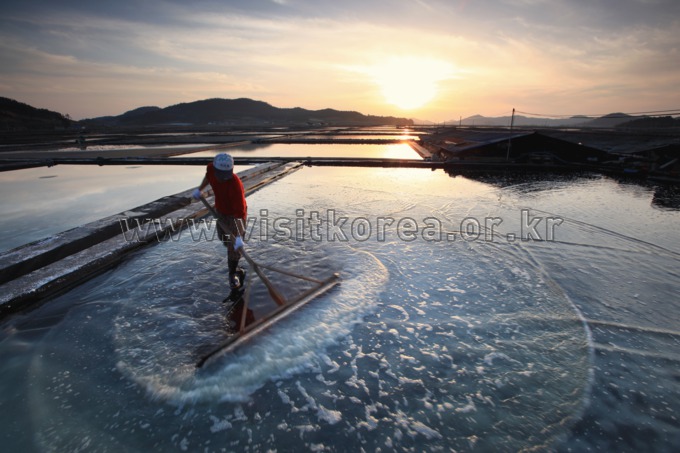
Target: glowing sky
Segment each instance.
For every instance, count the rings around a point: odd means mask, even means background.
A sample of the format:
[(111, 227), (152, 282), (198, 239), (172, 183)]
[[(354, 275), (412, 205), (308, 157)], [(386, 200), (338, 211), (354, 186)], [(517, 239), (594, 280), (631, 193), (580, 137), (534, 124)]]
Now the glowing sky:
[(144, 105), (166, 106), (203, 99), (250, 97), (279, 107), (328, 108), (442, 121), (477, 114), (496, 117), (517, 110), (553, 114), (596, 114), (676, 109), (680, 108), (680, 0), (205, 0), (87, 1), (77, 0), (0, 0), (0, 96), (67, 114), (75, 119), (118, 114)]

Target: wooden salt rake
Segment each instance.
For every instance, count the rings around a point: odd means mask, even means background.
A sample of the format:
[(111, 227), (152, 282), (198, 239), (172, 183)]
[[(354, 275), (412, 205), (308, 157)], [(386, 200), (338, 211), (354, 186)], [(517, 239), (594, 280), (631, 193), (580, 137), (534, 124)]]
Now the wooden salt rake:
[[(222, 355), (234, 350), (259, 333), (285, 317), (311, 300), (327, 291), (338, 283), (340, 279), (338, 272), (333, 274), (325, 280), (321, 280), (297, 274), (270, 266), (263, 265), (254, 261), (242, 247), (240, 252), (252, 269), (260, 278), (274, 301), (278, 306), (275, 311), (260, 319), (246, 326), (246, 317), (250, 293), (251, 279), (249, 274), (247, 278), (243, 299), (243, 308), (238, 333), (227, 339), (213, 350), (201, 358), (197, 364), (197, 368), (201, 368), (207, 363)], [(261, 269), (265, 269), (292, 277), (315, 283), (315, 286), (304, 292), (291, 300), (287, 300), (275, 287)], [(201, 201), (221, 225), (225, 231), (229, 231), (227, 223), (221, 214), (214, 209), (203, 196), (199, 196)]]

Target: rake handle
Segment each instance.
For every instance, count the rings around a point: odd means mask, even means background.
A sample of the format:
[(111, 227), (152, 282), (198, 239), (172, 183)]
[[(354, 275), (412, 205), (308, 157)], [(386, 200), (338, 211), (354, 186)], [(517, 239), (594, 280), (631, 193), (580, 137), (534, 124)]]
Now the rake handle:
[[(285, 304), (286, 300), (284, 296), (278, 292), (266, 275), (262, 271), (260, 267), (248, 254), (243, 247), (239, 250), (241, 254), (257, 274), (267, 288), (268, 291), (273, 300), (280, 306)], [(222, 226), (226, 232), (230, 230), (227, 227), (226, 222), (221, 214), (214, 209), (202, 195), (199, 198), (205, 206)]]

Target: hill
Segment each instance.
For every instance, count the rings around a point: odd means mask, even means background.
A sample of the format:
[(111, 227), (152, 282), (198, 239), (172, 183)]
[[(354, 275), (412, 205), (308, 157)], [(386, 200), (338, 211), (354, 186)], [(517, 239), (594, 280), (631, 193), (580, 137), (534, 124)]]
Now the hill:
[(75, 122), (60, 113), (51, 111), (46, 109), (39, 109), (12, 99), (0, 97), (0, 131), (23, 131), (56, 130), (70, 128)]
[(618, 126), (624, 123), (635, 119), (636, 117), (623, 113), (612, 113), (589, 121), (585, 123), (585, 127), (606, 128), (613, 128)]
[[(551, 118), (529, 117), (521, 115), (515, 115), (514, 120), (514, 126), (519, 127), (571, 127), (594, 128), (612, 128), (636, 118), (636, 117), (621, 113), (613, 113), (597, 118), (593, 118), (579, 115), (575, 116), (555, 119)], [(475, 115), (461, 120), (463, 126), (492, 126), (509, 127), (512, 120), (512, 116), (494, 117), (486, 117), (479, 115)], [(458, 124), (460, 121), (451, 121), (450, 124)]]
[(676, 118), (669, 116), (665, 116), (661, 117), (646, 117), (632, 120), (616, 126), (623, 129), (680, 129), (680, 118)]
[(366, 115), (353, 111), (340, 111), (332, 109), (310, 110), (299, 108), (277, 108), (265, 102), (245, 98), (235, 99), (220, 99), (216, 98), (186, 103), (182, 103), (164, 108), (154, 107), (141, 107), (118, 116), (94, 118), (81, 121), (82, 126), (161, 126), (184, 125), (198, 126), (205, 125), (242, 125), (287, 124), (384, 125), (413, 125), (412, 119)]

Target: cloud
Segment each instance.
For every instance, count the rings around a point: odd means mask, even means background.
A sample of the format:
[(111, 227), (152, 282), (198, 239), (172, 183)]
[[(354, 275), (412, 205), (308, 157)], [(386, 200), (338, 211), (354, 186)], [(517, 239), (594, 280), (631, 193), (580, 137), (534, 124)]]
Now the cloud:
[(41, 102), (36, 105), (70, 113), (75, 117), (110, 114), (142, 104), (165, 105), (208, 97), (254, 97), (282, 106), (331, 107), (377, 114), (391, 114), (370, 71), (346, 70), (350, 68), (374, 68), (388, 61), (439, 61), (454, 69), (452, 74), (443, 66), (421, 68), (435, 74), (439, 95), (419, 113), (453, 116), (445, 111), (473, 113), (523, 104), (559, 106), (571, 113), (588, 103), (622, 111), (615, 103), (640, 105), (633, 110), (652, 110), (680, 100), (671, 87), (680, 85), (680, 3), (675, 0), (483, 0), (467, 1), (435, 0), (399, 1), (271, 0), (235, 1), (201, 0), (189, 3), (178, 0), (87, 2), (58, 0), (47, 2), (28, 0), (9, 6), (0, 19), (1, 96), (50, 100), (51, 106)]

